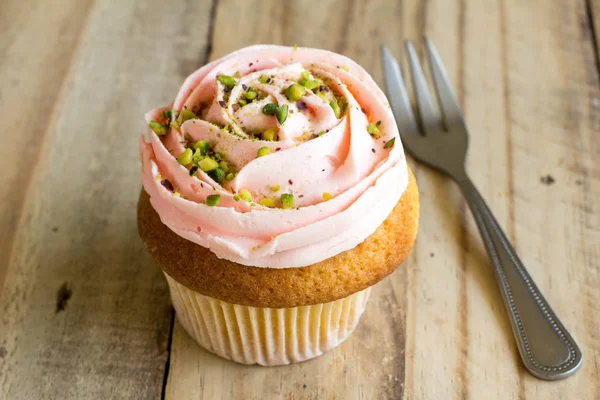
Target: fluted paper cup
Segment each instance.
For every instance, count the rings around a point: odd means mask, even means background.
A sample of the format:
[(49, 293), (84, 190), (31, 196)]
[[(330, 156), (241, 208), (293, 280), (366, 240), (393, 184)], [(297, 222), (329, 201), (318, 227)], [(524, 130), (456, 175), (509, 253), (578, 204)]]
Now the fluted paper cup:
[(370, 288), (328, 303), (288, 308), (266, 308), (246, 306), (229, 303), (200, 294), (180, 284), (165, 273), (170, 288), (171, 298), (179, 320), (186, 331), (205, 349), (221, 357), (245, 364), (258, 364), (266, 366), (283, 365), (307, 360), (318, 356), (342, 343), (355, 328), (366, 306), (370, 293)]

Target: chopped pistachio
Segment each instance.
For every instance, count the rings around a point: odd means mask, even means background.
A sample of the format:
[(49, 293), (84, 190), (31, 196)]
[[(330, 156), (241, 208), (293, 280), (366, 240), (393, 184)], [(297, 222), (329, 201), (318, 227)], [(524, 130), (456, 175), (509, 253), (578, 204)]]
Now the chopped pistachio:
[(320, 85), (319, 81), (316, 80), (302, 79), (299, 82), (299, 84), (310, 90), (313, 90), (320, 86)]
[(222, 161), (223, 159), (222, 155), (219, 153), (214, 153), (214, 156), (213, 157), (218, 161)]
[(282, 208), (285, 209), (289, 209), (293, 207), (294, 203), (294, 196), (291, 194), (283, 193), (280, 198), (282, 203)]
[(276, 109), (275, 113), (278, 121), (281, 125), (283, 125), (288, 115), (288, 106), (284, 104)]
[(349, 68), (346, 66), (342, 66), (341, 69), (347, 72), (349, 72)]
[(329, 104), (333, 110), (334, 114), (335, 114), (336, 118), (340, 118), (341, 114), (341, 109), (338, 103), (337, 99), (333, 98), (329, 103)]
[(379, 127), (380, 126), (382, 121), (380, 120), (379, 119), (376, 123), (376, 126)]
[(318, 136), (321, 136), (325, 134), (327, 132), (323, 131), (320, 131), (318, 134)]
[(274, 185), (276, 186), (272, 186), (270, 189), (271, 191), (276, 192), (280, 190), (280, 185)]
[(371, 123), (370, 123), (367, 128), (367, 132), (372, 135), (377, 135), (379, 134), (379, 130), (375, 124)]
[(219, 163), (219, 167), (226, 173), (228, 172), (230, 167), (226, 161), (220, 161)]
[(188, 120), (197, 118), (197, 117), (191, 110), (185, 109), (181, 111), (181, 118), (183, 122), (187, 121)]
[(244, 92), (243, 95), (247, 100), (254, 100), (257, 96), (258, 95), (257, 92), (250, 88), (248, 91)]
[(257, 158), (265, 156), (270, 154), (270, 150), (268, 147), (264, 146), (260, 148), (257, 153)]
[(198, 164), (198, 165), (202, 171), (207, 172), (211, 171), (217, 168), (218, 168), (219, 164), (214, 160), (212, 158), (206, 157), (201, 160)]
[(189, 175), (192, 176), (194, 176), (197, 171), (198, 171), (199, 167), (197, 165), (193, 165), (190, 169), (189, 171)]
[(158, 122), (154, 121), (150, 121), (149, 124), (150, 129), (152, 129), (157, 135), (161, 136), (166, 134), (167, 132), (167, 126), (165, 125), (159, 124)]
[(265, 84), (268, 82), (269, 78), (268, 76), (264, 75), (260, 77), (259, 80), (260, 83)]
[(294, 51), (296, 51), (298, 47), (297, 44), (293, 44), (295, 45), (293, 47)]
[(235, 86), (236, 82), (234, 78), (230, 76), (226, 75), (218, 75), (217, 78), (217, 80), (229, 89), (233, 88)]
[(275, 141), (277, 136), (277, 131), (274, 129), (272, 128), (262, 133), (262, 139), (268, 141)]
[(172, 115), (172, 110), (165, 110), (164, 109), (163, 114), (167, 120), (170, 120)]
[(206, 200), (206, 204), (209, 206), (216, 206), (219, 204), (220, 200), (220, 195), (216, 194), (212, 195), (207, 196)]
[(225, 177), (225, 173), (221, 168), (217, 168), (209, 172), (209, 174), (216, 182), (221, 183), (224, 181)]
[(303, 71), (301, 74), (301, 79), (308, 80), (310, 77), (310, 72), (308, 71)]
[(247, 202), (251, 202), (252, 201), (252, 197), (250, 192), (246, 189), (242, 189), (239, 193), (239, 197), (243, 200)]
[(388, 149), (394, 146), (395, 141), (395, 137), (391, 139), (384, 145), (384, 149)]
[(246, 105), (247, 105), (247, 101), (244, 99), (240, 98), (238, 101), (238, 105), (239, 103), (241, 107), (242, 107)]
[(236, 193), (233, 197), (233, 200), (237, 202), (238, 200), (239, 202), (240, 198)]
[(319, 91), (315, 94), (323, 100), (327, 102), (328, 102), (330, 97), (327, 93), (326, 91)]
[(200, 150), (200, 152), (202, 155), (206, 155), (208, 153), (209, 147), (207, 142), (203, 140), (199, 140), (193, 144), (193, 148), (197, 150)]
[(322, 194), (322, 198), (326, 201), (330, 201), (328, 200), (332, 199), (332, 195), (329, 193), (325, 192)]
[(285, 90), (285, 95), (289, 101), (294, 102), (298, 100), (303, 96), (305, 95), (306, 91), (306, 89), (302, 86), (298, 84), (292, 84), (286, 89)]
[(239, 79), (241, 76), (239, 71), (236, 71), (236, 73), (234, 75), (235, 78)]
[(234, 174), (230, 172), (230, 173), (227, 174), (225, 178), (226, 180), (230, 181), (234, 179)]
[(264, 106), (262, 110), (264, 114), (269, 115), (274, 115), (276, 112), (277, 108), (278, 108), (276, 104), (270, 103)]
[(202, 153), (201, 149), (196, 149), (192, 157), (192, 161), (196, 164), (200, 163), (200, 162), (204, 157), (206, 155), (202, 154)]
[(264, 206), (269, 207), (271, 208), (275, 206), (275, 202), (274, 199), (266, 198), (264, 198), (260, 200), (259, 203)]
[(177, 160), (180, 165), (187, 165), (192, 163), (192, 156), (193, 154), (191, 149), (187, 148), (177, 157)]

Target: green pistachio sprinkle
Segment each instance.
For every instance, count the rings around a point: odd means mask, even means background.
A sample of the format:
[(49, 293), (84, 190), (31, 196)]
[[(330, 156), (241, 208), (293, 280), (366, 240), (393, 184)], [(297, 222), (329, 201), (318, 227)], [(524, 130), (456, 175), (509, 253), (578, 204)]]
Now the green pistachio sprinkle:
[(270, 103), (268, 104), (266, 104), (263, 108), (263, 113), (267, 115), (274, 115), (276, 112), (277, 108), (278, 108), (276, 104)]
[(236, 193), (233, 197), (233, 200), (237, 202), (238, 200), (239, 202), (240, 198)]
[(200, 151), (202, 155), (206, 155), (208, 153), (209, 147), (207, 142), (203, 140), (199, 140), (193, 144), (193, 148)]
[(278, 121), (281, 125), (283, 125), (288, 115), (288, 105), (284, 104), (276, 109), (275, 113)]
[(379, 134), (379, 130), (375, 124), (371, 123), (370, 123), (367, 128), (368, 133), (372, 135), (377, 135)]
[(236, 83), (235, 79), (233, 77), (226, 75), (218, 75), (216, 79), (226, 87), (230, 89), (234, 87)]
[(381, 124), (381, 120), (379, 120), (376, 122), (376, 126), (378, 126), (378, 128)]
[(221, 161), (220, 163), (219, 161), (219, 166), (225, 173), (229, 172), (230, 167), (226, 161)]
[(203, 159), (205, 155), (203, 154), (202, 153), (201, 149), (196, 149), (192, 157), (192, 161), (196, 164), (197, 164)]
[(349, 67), (345, 66), (342, 66), (341, 69), (347, 72), (349, 72)]
[(246, 105), (247, 105), (247, 101), (244, 99), (240, 98), (238, 101), (238, 102), (240, 105), (242, 107)]
[(267, 207), (272, 208), (275, 206), (275, 200), (273, 199), (268, 198), (264, 198), (259, 201), (259, 203), (262, 205)]
[(319, 91), (316, 93), (318, 97), (319, 97), (323, 100), (327, 102), (328, 100), (329, 102), (329, 97), (327, 93), (328, 92), (323, 91)]
[(199, 167), (197, 165), (193, 165), (190, 169), (189, 171), (189, 175), (192, 176), (194, 176), (197, 171), (198, 171)]
[(323, 131), (320, 131), (318, 134), (318, 136), (321, 136), (325, 134), (327, 132)]
[(192, 156), (193, 154), (191, 149), (188, 148), (180, 154), (177, 158), (178, 163), (181, 165), (187, 165), (192, 163)]
[(214, 160), (212, 158), (206, 157), (201, 160), (198, 164), (198, 165), (202, 171), (207, 172), (211, 171), (217, 168), (218, 168), (219, 164)]
[(282, 208), (285, 209), (290, 209), (293, 207), (294, 203), (294, 196), (291, 194), (283, 193), (280, 198), (282, 203)]
[(298, 84), (292, 84), (286, 89), (285, 90), (285, 95), (289, 101), (294, 102), (298, 100), (303, 96), (305, 95), (306, 91), (305, 87), (302, 86)]
[(173, 119), (170, 123), (170, 127), (175, 129), (179, 129), (180, 126), (178, 122), (176, 121), (178, 120)]
[(220, 200), (220, 195), (216, 194), (212, 195), (207, 196), (206, 200), (206, 204), (209, 206), (216, 206), (219, 204)]
[(230, 172), (230, 173), (227, 174), (225, 178), (226, 180), (230, 181), (234, 179), (234, 174)]
[(223, 161), (223, 158), (221, 154), (220, 153), (216, 153), (215, 152), (214, 157), (217, 161)]
[(243, 95), (247, 100), (254, 100), (257, 96), (258, 94), (254, 90), (250, 88), (245, 93), (244, 91)]
[(301, 74), (301, 79), (306, 80), (308, 80), (310, 77), (310, 72), (308, 71), (303, 71)]
[(225, 180), (225, 173), (221, 168), (217, 168), (209, 172), (209, 174), (216, 182), (221, 183)]
[(296, 51), (298, 47), (297, 44), (293, 44), (295, 45), (293, 47), (294, 51)]
[(384, 145), (384, 149), (388, 149), (394, 146), (395, 141), (395, 137), (391, 139)]
[(271, 128), (266, 131), (262, 133), (262, 139), (266, 141), (275, 141), (277, 136), (277, 132), (276, 130)]
[(183, 111), (182, 109), (181, 116), (183, 122), (184, 122), (188, 120), (197, 118), (197, 117), (191, 110), (185, 109)]
[(167, 132), (167, 126), (165, 125), (159, 124), (159, 123), (155, 121), (151, 121), (149, 122), (149, 126), (157, 135), (161, 136), (166, 134)]
[(235, 78), (239, 79), (241, 76), (239, 71), (236, 71), (234, 75)]
[(239, 193), (239, 197), (243, 200), (247, 202), (252, 202), (252, 197), (250, 192), (246, 189), (242, 189)]
[(271, 191), (276, 192), (280, 190), (280, 185), (274, 185), (276, 186), (272, 186), (270, 189)]
[(330, 201), (328, 200), (332, 199), (332, 195), (329, 193), (325, 192), (322, 194), (322, 198), (326, 201)]
[(301, 85), (310, 90), (313, 90), (319, 87), (321, 85), (320, 84), (317, 80), (313, 80), (301, 79), (299, 82)]
[(172, 115), (172, 111), (170, 110), (167, 110), (163, 111), (163, 114), (167, 120), (170, 120)]
[(337, 99), (333, 98), (329, 103), (329, 104), (333, 110), (336, 117), (336, 118), (340, 118), (341, 114), (341, 108), (339, 107)]
[(257, 153), (257, 158), (265, 156), (270, 154), (270, 150), (268, 147), (264, 146), (260, 148)]
[(268, 82), (269, 78), (268, 76), (264, 75), (260, 77), (259, 80), (260, 83), (265, 84)]

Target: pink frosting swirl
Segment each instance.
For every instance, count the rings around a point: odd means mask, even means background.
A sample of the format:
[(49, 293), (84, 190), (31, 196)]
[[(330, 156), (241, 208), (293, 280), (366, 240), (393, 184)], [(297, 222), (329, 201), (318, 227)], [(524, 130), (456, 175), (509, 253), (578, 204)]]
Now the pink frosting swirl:
[[(208, 248), (219, 257), (246, 265), (276, 268), (307, 266), (354, 247), (374, 232), (390, 213), (408, 184), (407, 167), (394, 118), (385, 95), (366, 71), (347, 57), (324, 50), (263, 45), (244, 48), (206, 65), (187, 77), (172, 106), (152, 110), (146, 114), (146, 120), (154, 129), (148, 129), (149, 143), (142, 137), (140, 141), (143, 185), (163, 223), (180, 236)], [(210, 153), (202, 156), (221, 163), (226, 176), (196, 166), (201, 157), (188, 164), (180, 155), (185, 152), (198, 154), (193, 145), (201, 140), (208, 144)], [(282, 111), (287, 105), (288, 111), (285, 120), (264, 110), (267, 104)], [(282, 194), (293, 195), (293, 207), (284, 208)], [(299, 99), (285, 91), (294, 84), (301, 95)], [(218, 195), (217, 205), (207, 197)], [(259, 150), (268, 155), (258, 157)]]

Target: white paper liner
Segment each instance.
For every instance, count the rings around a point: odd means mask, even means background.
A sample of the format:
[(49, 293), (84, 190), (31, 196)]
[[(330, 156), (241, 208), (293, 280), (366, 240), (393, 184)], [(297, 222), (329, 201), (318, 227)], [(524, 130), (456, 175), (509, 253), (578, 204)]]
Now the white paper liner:
[(342, 343), (350, 334), (356, 326), (366, 306), (370, 292), (370, 287), (344, 298), (327, 303), (314, 305), (288, 308), (265, 308), (237, 305), (202, 295), (180, 284), (165, 273), (170, 288), (171, 298), (179, 320), (184, 328), (202, 347), (221, 357), (245, 364), (258, 364), (266, 366), (281, 365), (304, 361), (318, 356)]

